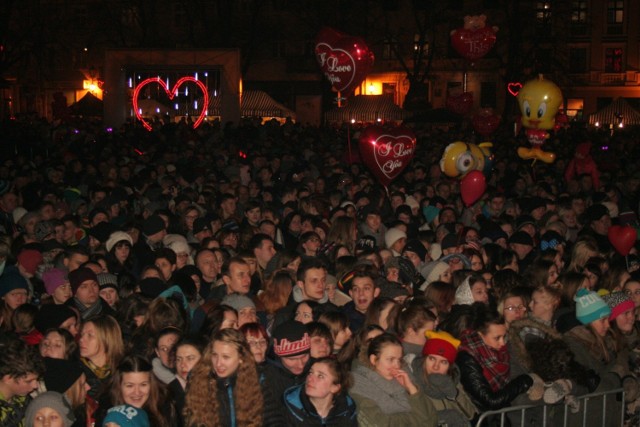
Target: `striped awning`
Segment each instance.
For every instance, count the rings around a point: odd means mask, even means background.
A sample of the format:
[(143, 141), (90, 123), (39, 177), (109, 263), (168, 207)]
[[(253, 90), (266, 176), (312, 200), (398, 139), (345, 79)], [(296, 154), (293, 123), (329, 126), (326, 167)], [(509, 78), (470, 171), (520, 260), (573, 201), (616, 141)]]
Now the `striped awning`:
[(379, 119), (385, 121), (402, 121), (410, 115), (407, 112), (395, 104), (390, 96), (383, 95), (360, 95), (348, 99), (344, 107), (335, 108), (325, 113), (325, 121), (330, 122), (347, 122), (354, 120), (357, 122), (375, 122)]
[[(294, 121), (296, 118), (296, 113), (276, 101), (263, 91), (255, 90), (247, 90), (242, 93), (241, 100), (241, 113), (242, 117), (275, 117), (282, 118), (291, 117)], [(208, 109), (208, 116), (220, 116), (221, 106), (221, 96), (216, 93), (210, 93)], [(180, 116), (186, 114), (195, 115), (199, 114), (200, 110), (195, 110), (190, 106), (188, 112), (182, 105), (178, 112)], [(202, 105), (202, 98), (199, 98), (198, 105)]]
[(640, 125), (640, 113), (636, 110), (623, 98), (617, 98), (610, 104), (599, 111), (589, 116), (589, 124), (593, 125), (597, 122), (601, 125), (622, 123), (626, 126), (633, 125)]

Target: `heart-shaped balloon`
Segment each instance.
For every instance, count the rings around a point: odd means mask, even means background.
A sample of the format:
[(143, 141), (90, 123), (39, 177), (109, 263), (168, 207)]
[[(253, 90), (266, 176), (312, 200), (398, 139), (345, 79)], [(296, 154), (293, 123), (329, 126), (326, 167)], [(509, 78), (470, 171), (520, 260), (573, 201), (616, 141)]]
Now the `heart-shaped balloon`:
[(484, 193), (486, 189), (486, 181), (485, 177), (481, 171), (475, 170), (468, 173), (460, 182), (460, 188), (461, 196), (465, 206), (469, 207), (470, 206), (480, 199), (480, 198)]
[(416, 142), (416, 137), (412, 131), (404, 127), (399, 127), (391, 129), (378, 126), (369, 126), (362, 131), (360, 135), (359, 142), (360, 154), (364, 163), (374, 174), (382, 185), (386, 187), (404, 170), (414, 157)]
[(486, 55), (496, 42), (496, 35), (494, 29), (489, 27), (483, 27), (485, 28), (471, 29), (459, 28), (452, 32), (450, 37), (453, 48), (463, 57), (471, 61), (479, 59)]
[(631, 226), (626, 226), (612, 225), (608, 231), (608, 238), (610, 242), (619, 254), (623, 256), (627, 256), (633, 247), (637, 239), (637, 232), (635, 228)]
[(136, 117), (143, 125), (146, 129), (150, 131), (152, 130), (152, 126), (142, 117), (138, 103), (141, 90), (149, 84), (155, 83), (161, 86), (164, 90), (169, 100), (173, 100), (174, 97), (178, 95), (178, 90), (183, 83), (188, 82), (193, 82), (203, 91), (203, 103), (200, 114), (193, 125), (194, 130), (200, 125), (204, 119), (207, 112), (207, 108), (209, 104), (209, 95), (206, 86), (200, 81), (193, 77), (187, 76), (188, 77), (183, 77), (176, 82), (171, 90), (169, 89), (164, 81), (158, 77), (147, 79), (138, 84), (133, 94), (133, 105)]
[(474, 130), (479, 134), (487, 138), (493, 134), (497, 129), (501, 121), (500, 116), (496, 115), (491, 108), (485, 108), (478, 111), (474, 116), (472, 122)]
[(446, 100), (446, 106), (451, 112), (462, 115), (466, 115), (470, 111), (473, 106), (473, 92), (464, 92), (460, 94), (453, 96), (449, 95)]
[(361, 38), (348, 35), (331, 28), (323, 28), (316, 37), (315, 53), (317, 61), (326, 77), (330, 82), (335, 90), (346, 94), (350, 93), (364, 80), (373, 64), (374, 56), (366, 44)]

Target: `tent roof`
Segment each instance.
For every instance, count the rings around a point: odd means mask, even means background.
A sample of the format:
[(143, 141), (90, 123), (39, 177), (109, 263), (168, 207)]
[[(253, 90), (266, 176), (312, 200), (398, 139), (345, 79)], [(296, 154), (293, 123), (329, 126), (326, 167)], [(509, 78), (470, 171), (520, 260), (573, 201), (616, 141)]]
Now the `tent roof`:
[(69, 107), (72, 114), (77, 116), (98, 117), (102, 116), (104, 112), (103, 107), (103, 101), (98, 98), (90, 92), (87, 92), (81, 99), (74, 103)]
[(392, 98), (386, 95), (359, 95), (349, 99), (345, 107), (337, 107), (325, 113), (325, 120), (331, 122), (347, 122), (353, 119), (360, 122), (374, 122), (378, 119), (396, 121), (401, 121), (408, 117), (408, 113), (393, 102)]
[(624, 125), (640, 125), (640, 113), (636, 110), (623, 98), (617, 98), (612, 103), (593, 114), (589, 115), (589, 124), (594, 124), (598, 122), (602, 124), (617, 124), (621, 117)]
[[(296, 113), (279, 103), (269, 96), (266, 92), (258, 90), (247, 90), (242, 92), (241, 103), (241, 115), (244, 117), (291, 117), (295, 120)], [(221, 100), (220, 96), (210, 96), (209, 103), (209, 115), (220, 115)]]

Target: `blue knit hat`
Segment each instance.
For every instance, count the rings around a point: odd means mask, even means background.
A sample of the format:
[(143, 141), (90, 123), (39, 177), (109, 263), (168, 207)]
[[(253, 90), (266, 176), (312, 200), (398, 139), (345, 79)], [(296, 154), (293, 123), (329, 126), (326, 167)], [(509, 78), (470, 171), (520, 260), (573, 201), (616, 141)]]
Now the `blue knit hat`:
[(103, 421), (103, 425), (110, 423), (114, 423), (122, 427), (150, 427), (148, 416), (144, 410), (139, 408), (136, 408), (130, 405), (120, 405), (110, 408), (107, 412), (107, 414)]
[(611, 310), (601, 297), (595, 293), (584, 288), (578, 289), (578, 291), (574, 299), (576, 303), (576, 317), (582, 324), (587, 325), (597, 320), (604, 318), (608, 318), (611, 313)]
[(22, 276), (17, 268), (13, 266), (7, 266), (4, 271), (0, 276), (0, 297), (3, 297), (10, 292), (17, 289), (23, 289), (29, 292), (29, 287), (27, 282)]

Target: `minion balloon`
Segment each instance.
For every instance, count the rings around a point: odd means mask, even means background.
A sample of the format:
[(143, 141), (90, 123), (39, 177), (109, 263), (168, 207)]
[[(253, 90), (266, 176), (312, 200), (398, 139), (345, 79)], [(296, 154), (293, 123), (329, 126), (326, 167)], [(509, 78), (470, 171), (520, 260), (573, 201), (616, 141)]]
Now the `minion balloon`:
[(478, 145), (471, 143), (467, 143), (460, 141), (456, 141), (447, 146), (440, 161), (440, 167), (443, 173), (452, 178), (462, 178), (471, 171), (476, 170), (481, 171), (486, 177), (490, 174), (493, 163), (493, 154), (489, 151), (493, 144), (489, 142), (484, 142)]
[(522, 126), (527, 129), (525, 133), (532, 148), (519, 147), (517, 151), (520, 158), (527, 160), (529, 159), (540, 160), (546, 163), (552, 163), (555, 159), (555, 153), (543, 151), (541, 147), (549, 136), (548, 130), (554, 129), (555, 123), (555, 118), (563, 99), (560, 88), (554, 83), (544, 79), (541, 74), (537, 79), (529, 81), (522, 87), (517, 96), (518, 101), (522, 116), (521, 120)]

